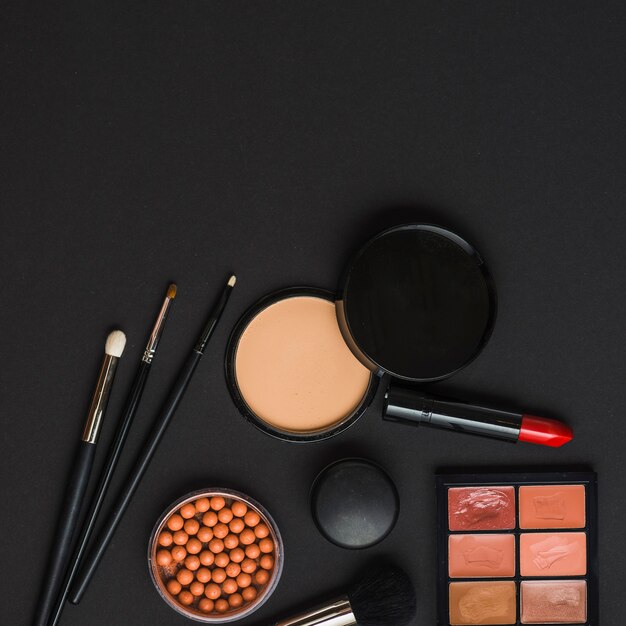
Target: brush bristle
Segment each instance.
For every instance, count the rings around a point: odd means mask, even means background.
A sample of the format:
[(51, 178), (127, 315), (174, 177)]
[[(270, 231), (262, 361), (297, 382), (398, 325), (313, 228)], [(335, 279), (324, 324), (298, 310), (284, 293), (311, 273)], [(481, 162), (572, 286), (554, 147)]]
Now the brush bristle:
[(110, 333), (107, 338), (105, 346), (105, 350), (106, 354), (119, 358), (123, 353), (126, 341), (126, 337), (124, 333), (120, 330), (115, 330)]
[(235, 285), (236, 281), (236, 276), (234, 275), (232, 275), (228, 281), (228, 286), (232, 287)]
[(407, 626), (415, 616), (416, 612), (416, 599), (415, 590), (409, 576), (401, 569), (394, 566), (382, 566), (371, 570), (356, 583), (348, 593), (351, 606), (359, 626)]
[(176, 284), (171, 284), (168, 288), (167, 294), (167, 298), (171, 299), (171, 300), (175, 299), (177, 291), (177, 287)]

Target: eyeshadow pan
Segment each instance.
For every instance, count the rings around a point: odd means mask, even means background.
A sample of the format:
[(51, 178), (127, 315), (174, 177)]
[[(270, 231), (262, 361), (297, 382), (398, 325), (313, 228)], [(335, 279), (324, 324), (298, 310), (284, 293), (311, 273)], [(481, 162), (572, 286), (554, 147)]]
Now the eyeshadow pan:
[(583, 580), (564, 580), (550, 581), (539, 580), (521, 582), (521, 624), (585, 624), (587, 620), (587, 583)]
[(451, 626), (470, 625), (511, 625), (516, 624), (517, 614), (517, 597), (516, 586), (514, 582), (462, 582), (460, 583), (451, 583), (449, 587), (449, 610), (450, 622)]
[(515, 575), (515, 537), (510, 534), (464, 534), (462, 535), (450, 535), (449, 540), (449, 577), (454, 578), (472, 578), (483, 577), (487, 578), (504, 577), (511, 577)]
[(450, 531), (503, 530), (514, 529), (516, 520), (515, 507), (515, 488), (505, 486), (503, 487), (473, 487), (451, 488), (448, 492), (448, 523)]
[(587, 571), (587, 560), (586, 537), (585, 532), (575, 532), (573, 533), (523, 533), (520, 538), (520, 568), (522, 576), (570, 576), (585, 575)]
[(519, 490), (519, 523), (521, 529), (584, 528), (586, 523), (585, 496), (585, 485), (543, 485), (541, 486), (522, 486)]

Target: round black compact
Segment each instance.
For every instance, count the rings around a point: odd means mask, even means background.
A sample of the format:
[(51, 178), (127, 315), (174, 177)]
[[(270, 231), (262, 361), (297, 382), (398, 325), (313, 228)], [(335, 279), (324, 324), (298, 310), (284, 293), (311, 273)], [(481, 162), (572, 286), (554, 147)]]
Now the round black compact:
[(399, 501), (396, 488), (387, 473), (374, 463), (361, 459), (345, 459), (331, 464), (320, 473), (314, 482), (311, 493), (311, 507), (314, 520), (318, 528), (324, 537), (338, 546), (349, 549), (358, 549), (370, 547), (382, 541), (391, 531), (395, 525), (399, 511)]
[(417, 382), (436, 381), (447, 377), (469, 364), (481, 351), (492, 332), (496, 313), (496, 297), (494, 284), (481, 257), (471, 245), (456, 234), (437, 226), (420, 224), (412, 224), (389, 229), (370, 240), (357, 254), (348, 268), (339, 289), (337, 305), (338, 319), (343, 336), (354, 354), (371, 370), (397, 378)]

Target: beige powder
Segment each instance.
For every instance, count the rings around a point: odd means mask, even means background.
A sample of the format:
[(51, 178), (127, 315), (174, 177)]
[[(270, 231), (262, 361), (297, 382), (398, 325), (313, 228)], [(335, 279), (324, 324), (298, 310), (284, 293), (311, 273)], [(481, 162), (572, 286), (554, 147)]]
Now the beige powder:
[(352, 354), (343, 339), (337, 322), (334, 303), (319, 297), (295, 296), (279, 301), (267, 307), (252, 320), (241, 336), (235, 357), (235, 373), (238, 386), (245, 401), (254, 414), (272, 426), (281, 430), (301, 433), (325, 430), (346, 418), (359, 406), (368, 389), (371, 373)]

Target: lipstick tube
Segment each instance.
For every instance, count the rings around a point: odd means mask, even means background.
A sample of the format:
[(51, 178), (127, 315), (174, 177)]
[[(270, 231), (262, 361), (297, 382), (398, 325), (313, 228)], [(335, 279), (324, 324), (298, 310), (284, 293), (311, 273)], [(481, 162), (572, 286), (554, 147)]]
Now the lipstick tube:
[(559, 447), (572, 440), (573, 432), (568, 426), (557, 420), (483, 406), (456, 400), (437, 397), (424, 393), (418, 389), (391, 383), (387, 390), (383, 412), (383, 418), (388, 421), (416, 426), (420, 425), (516, 443), (520, 441), (554, 447)]

